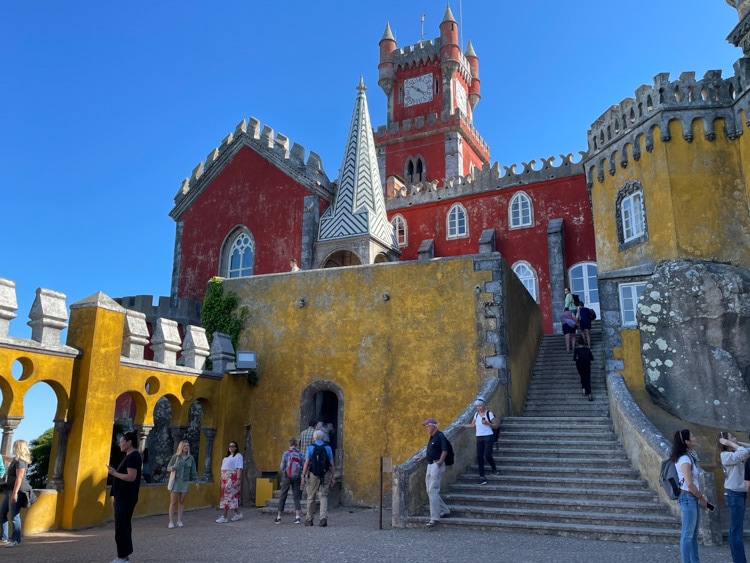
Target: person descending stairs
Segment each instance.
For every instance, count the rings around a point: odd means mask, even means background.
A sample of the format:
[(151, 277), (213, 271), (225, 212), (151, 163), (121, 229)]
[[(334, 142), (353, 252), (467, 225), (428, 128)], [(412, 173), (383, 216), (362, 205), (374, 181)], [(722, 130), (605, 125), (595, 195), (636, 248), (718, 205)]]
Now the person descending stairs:
[[(477, 486), (477, 465), (470, 465), (443, 496), (450, 509), (451, 519), (441, 520), (440, 525), (530, 532), (633, 542), (675, 542), (679, 538), (680, 524), (631, 465), (615, 434), (609, 412), (601, 339), (601, 329), (597, 321), (591, 329), (593, 361), (591, 366), (592, 402), (582, 395), (580, 380), (570, 353), (566, 353), (563, 335), (544, 336), (535, 367), (522, 416), (505, 418), (501, 425), (502, 434), (494, 453), (499, 475), (487, 475), (488, 485)], [(423, 524), (425, 516), (409, 518), (410, 524)]]

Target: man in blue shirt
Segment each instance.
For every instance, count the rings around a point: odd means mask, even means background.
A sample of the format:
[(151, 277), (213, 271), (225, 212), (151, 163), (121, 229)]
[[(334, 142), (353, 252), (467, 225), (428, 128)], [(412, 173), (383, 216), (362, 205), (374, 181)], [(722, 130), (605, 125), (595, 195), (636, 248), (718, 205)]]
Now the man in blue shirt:
[(327, 526), (328, 496), (329, 487), (325, 485), (325, 477), (330, 472), (329, 482), (333, 485), (333, 474), (334, 468), (333, 455), (331, 449), (323, 440), (324, 435), (322, 431), (316, 430), (313, 435), (314, 441), (307, 449), (305, 456), (305, 462), (302, 472), (301, 485), (307, 488), (307, 509), (305, 526), (313, 526), (313, 514), (316, 495), (320, 504), (320, 517), (319, 526), (323, 527)]

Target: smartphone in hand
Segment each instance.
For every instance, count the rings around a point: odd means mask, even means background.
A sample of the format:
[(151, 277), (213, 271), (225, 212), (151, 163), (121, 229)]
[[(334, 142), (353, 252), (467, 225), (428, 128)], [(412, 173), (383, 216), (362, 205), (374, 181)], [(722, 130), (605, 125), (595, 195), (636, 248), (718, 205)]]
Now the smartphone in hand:
[(712, 504), (707, 502), (706, 505), (708, 511), (713, 512), (715, 509), (715, 505)]

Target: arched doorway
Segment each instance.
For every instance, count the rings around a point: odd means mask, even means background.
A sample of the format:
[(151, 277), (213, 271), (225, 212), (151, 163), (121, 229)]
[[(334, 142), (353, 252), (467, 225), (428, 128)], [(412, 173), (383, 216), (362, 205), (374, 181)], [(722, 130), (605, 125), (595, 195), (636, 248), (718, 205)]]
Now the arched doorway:
[(343, 412), (343, 393), (340, 387), (331, 381), (316, 381), (303, 390), (300, 402), (300, 430), (306, 429), (308, 421), (328, 423), (333, 424), (333, 431), (331, 435), (331, 445), (333, 449), (337, 473), (341, 471), (344, 445)]
[(601, 318), (601, 314), (599, 302), (597, 275), (597, 265), (593, 262), (581, 262), (570, 268), (568, 273), (571, 292), (579, 295), (586, 305), (586, 307), (593, 309), (599, 318)]

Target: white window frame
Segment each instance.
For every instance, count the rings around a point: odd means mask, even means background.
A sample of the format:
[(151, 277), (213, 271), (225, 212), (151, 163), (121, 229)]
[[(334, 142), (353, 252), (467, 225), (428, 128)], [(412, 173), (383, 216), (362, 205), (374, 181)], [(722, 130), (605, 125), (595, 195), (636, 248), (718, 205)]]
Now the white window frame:
[[(226, 278), (233, 278), (248, 277), (253, 275), (255, 252), (255, 245), (253, 239), (248, 232), (242, 231), (234, 239), (228, 249), (226, 273)], [(236, 250), (239, 252), (240, 260), (239, 268), (232, 268), (232, 258)], [(248, 264), (244, 261), (248, 250), (250, 251), (250, 259)]]
[[(509, 219), (509, 228), (513, 229), (522, 228), (533, 226), (534, 222), (534, 212), (531, 198), (525, 192), (521, 191), (515, 194), (511, 199), (508, 209)], [(528, 217), (524, 218), (524, 211), (527, 211)]]
[(535, 269), (531, 265), (529, 262), (522, 260), (516, 262), (511, 268), (537, 304), (539, 302), (538, 281), (538, 276)]
[(623, 232), (623, 242), (627, 243), (644, 235), (645, 233), (645, 215), (642, 192), (638, 191), (621, 200), (621, 210), (620, 208)]
[(637, 309), (638, 299), (646, 287), (646, 282), (621, 283), (618, 288), (620, 304), (620, 312), (623, 327), (637, 327)]
[[(466, 209), (460, 204), (456, 202), (450, 209), (446, 217), (446, 238), (451, 239), (464, 238), (469, 236), (468, 214), (466, 213)], [(461, 230), (460, 220), (463, 219), (463, 227)]]
[[(406, 220), (401, 214), (397, 214), (392, 217), (391, 222), (392, 226), (393, 226), (397, 241), (399, 247), (406, 247), (408, 244), (408, 226)], [(402, 235), (400, 235), (400, 231), (402, 231)]]

